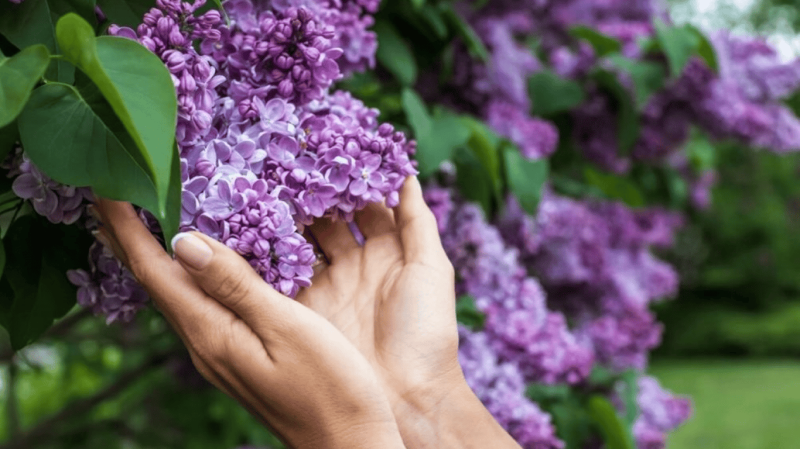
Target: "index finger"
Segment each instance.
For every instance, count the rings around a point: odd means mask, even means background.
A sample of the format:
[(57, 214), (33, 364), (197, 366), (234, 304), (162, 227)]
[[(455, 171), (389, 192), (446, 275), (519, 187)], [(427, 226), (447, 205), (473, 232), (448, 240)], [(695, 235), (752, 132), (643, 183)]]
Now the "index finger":
[(146, 227), (130, 204), (104, 199), (97, 199), (96, 208), (103, 218), (103, 224), (117, 242), (128, 260), (128, 267), (139, 282), (148, 292), (158, 307), (167, 318), (182, 331), (190, 328), (209, 326), (209, 317), (221, 313), (230, 313), (227, 309), (209, 298), (193, 281), (190, 275), (175, 261), (168, 255), (161, 245)]

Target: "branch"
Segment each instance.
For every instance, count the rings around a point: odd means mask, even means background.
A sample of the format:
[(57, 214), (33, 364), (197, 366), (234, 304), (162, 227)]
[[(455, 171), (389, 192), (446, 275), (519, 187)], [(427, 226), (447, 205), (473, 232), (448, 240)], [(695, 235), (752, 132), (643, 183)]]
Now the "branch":
[(53, 325), (44, 335), (44, 337), (61, 337), (68, 333), (73, 327), (84, 319), (92, 315), (91, 309), (86, 308), (81, 308), (81, 310), (64, 318)]
[(56, 428), (60, 421), (76, 416), (85, 416), (91, 409), (105, 401), (115, 397), (150, 370), (161, 365), (172, 357), (180, 353), (184, 349), (163, 352), (156, 355), (140, 366), (128, 371), (119, 377), (117, 381), (90, 397), (72, 402), (59, 412), (52, 416), (40, 422), (33, 428), (16, 438), (0, 446), (0, 449), (26, 449), (35, 447), (35, 443), (55, 436), (54, 428)]

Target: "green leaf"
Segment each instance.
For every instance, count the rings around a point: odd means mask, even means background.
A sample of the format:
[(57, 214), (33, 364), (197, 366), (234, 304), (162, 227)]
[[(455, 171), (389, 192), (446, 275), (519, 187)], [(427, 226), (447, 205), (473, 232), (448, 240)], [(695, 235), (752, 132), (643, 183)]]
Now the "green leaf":
[(644, 197), (636, 184), (629, 179), (609, 173), (602, 173), (590, 167), (585, 167), (584, 174), (586, 183), (600, 189), (607, 198), (621, 201), (632, 207), (642, 207), (645, 203)]
[(526, 396), (531, 399), (531, 400), (540, 404), (545, 404), (553, 402), (559, 402), (568, 400), (571, 394), (570, 388), (568, 385), (562, 384), (551, 385), (534, 383), (536, 384), (529, 384), (526, 389)]
[(486, 62), (489, 60), (489, 53), (483, 42), (472, 27), (454, 10), (452, 5), (447, 3), (440, 3), (440, 7), (444, 18), (451, 26), (455, 30), (456, 34), (464, 40), (468, 51), (471, 56), (479, 61)]
[(691, 24), (684, 25), (684, 27), (695, 34), (699, 42), (697, 49), (697, 53), (715, 73), (718, 73), (719, 69), (716, 51), (707, 36), (700, 30)]
[(14, 122), (4, 127), (0, 128), (0, 161), (4, 161), (9, 153), (13, 150), (14, 146), (19, 140), (19, 133), (17, 123)]
[(411, 3), (414, 8), (414, 9), (419, 10), (426, 4), (425, 0), (411, 0)]
[(672, 77), (679, 77), (690, 58), (696, 51), (700, 44), (700, 39), (690, 28), (669, 26), (657, 19), (655, 23), (656, 38), (668, 61), (670, 69), (670, 73)]
[(447, 25), (443, 18), (439, 9), (427, 3), (422, 7), (421, 16), (428, 22), (438, 38), (443, 40), (447, 38), (448, 30)]
[(535, 115), (550, 115), (567, 111), (583, 103), (585, 99), (585, 94), (581, 85), (574, 81), (563, 78), (552, 72), (547, 70), (543, 70), (530, 77), (528, 81), (528, 91), (532, 104), (532, 113)]
[(636, 60), (617, 54), (607, 57), (611, 62), (621, 70), (627, 73), (631, 78), (634, 84), (635, 92), (635, 101), (638, 108), (642, 109), (653, 95), (664, 87), (666, 79), (666, 75), (661, 65), (655, 62), (643, 60)]
[(633, 100), (625, 87), (621, 85), (616, 74), (607, 70), (601, 70), (594, 71), (592, 77), (598, 85), (611, 95), (615, 102), (618, 127), (618, 138), (620, 149), (623, 154), (627, 154), (639, 138), (640, 130), (640, 124), (635, 105)]
[(625, 409), (625, 417), (624, 421), (627, 428), (632, 429), (634, 422), (638, 419), (640, 412), (638, 401), (638, 385), (639, 373), (633, 369), (629, 369), (622, 374), (622, 378), (623, 390), (620, 395), (623, 401)]
[(716, 147), (709, 141), (707, 137), (703, 136), (696, 132), (695, 135), (690, 139), (686, 145), (685, 150), (689, 160), (693, 167), (699, 171), (704, 171), (712, 169), (716, 166)]
[(6, 58), (0, 61), (0, 128), (10, 124), (23, 109), (29, 98), (33, 89), (44, 74), (49, 64), (49, 53), (44, 45), (34, 45), (23, 50), (10, 58)]
[(155, 6), (155, 0), (97, 0), (97, 4), (106, 16), (109, 22), (122, 26), (130, 27), (135, 29), (142, 21), (143, 15), (151, 8)]
[(570, 34), (579, 39), (587, 41), (594, 49), (597, 56), (602, 57), (608, 54), (621, 51), (622, 45), (620, 41), (614, 38), (604, 34), (596, 30), (583, 25), (579, 25), (570, 29)]
[(60, 17), (71, 12), (77, 13), (79, 15), (88, 22), (94, 25), (97, 21), (95, 12), (96, 0), (48, 0), (53, 24), (56, 23)]
[(491, 180), (491, 176), (473, 152), (465, 149), (461, 149), (455, 152), (454, 161), (456, 168), (456, 185), (459, 191), (466, 199), (480, 204), (487, 216), (492, 216), (495, 194), (495, 190)]
[(128, 39), (107, 36), (95, 38), (90, 25), (75, 14), (68, 14), (60, 19), (57, 25), (57, 37), (66, 57), (83, 71), (98, 87), (136, 144), (135, 148), (125, 147), (133, 158), (145, 171), (155, 186), (158, 198), (158, 209), (151, 211), (161, 220), (166, 220), (169, 214), (180, 214), (179, 210), (166, 211), (167, 198), (171, 189), (180, 188), (180, 179), (172, 179), (172, 161), (177, 157), (174, 148), (177, 113), (177, 99), (172, 79), (167, 69), (158, 57), (136, 42)]
[(455, 150), (465, 144), (471, 136), (471, 130), (458, 115), (444, 110), (437, 110), (434, 116), (430, 115), (421, 98), (413, 90), (406, 88), (402, 94), (404, 109), (408, 121), (414, 132), (418, 143), (416, 157), (419, 164), (420, 176), (424, 178), (434, 173), (445, 160), (452, 159)]
[(625, 427), (616, 410), (609, 400), (602, 396), (596, 395), (588, 399), (587, 408), (589, 415), (601, 434), (604, 442), (607, 449), (636, 449), (634, 441), (629, 429)]
[[(6, 1), (0, 2), (0, 34), (4, 35), (10, 42), (18, 48), (23, 49), (38, 44), (43, 44), (51, 54), (59, 54), (60, 50), (55, 38), (55, 21), (57, 17), (52, 11), (63, 10), (65, 5), (64, 0), (27, 0), (18, 5)], [(49, 66), (45, 75), (48, 79), (68, 83), (73, 83), (74, 68), (69, 62), (61, 60), (54, 60)]]
[(380, 20), (375, 24), (374, 29), (378, 37), (378, 48), (376, 56), (381, 65), (394, 75), (404, 86), (411, 86), (416, 82), (417, 74), (417, 63), (411, 49), (390, 22)]
[(501, 178), (500, 171), (499, 147), (501, 140), (493, 131), (489, 129), (485, 123), (470, 117), (464, 117), (464, 122), (471, 131), (471, 135), (468, 141), (468, 145), (482, 165), (491, 176), (490, 181), (499, 191)]
[(523, 209), (531, 215), (535, 215), (538, 210), (538, 206), (542, 196), (545, 183), (547, 181), (549, 168), (547, 159), (531, 160), (524, 158), (516, 147), (509, 146), (504, 150), (505, 171), (509, 189), (519, 201)]
[(4, 241), (7, 258), (5, 275), (13, 293), (13, 299), (9, 300), (7, 289), (0, 288), (4, 308), (10, 304), (7, 309), (6, 326), (11, 338), (12, 348), (18, 350), (36, 339), (51, 326), (54, 320), (64, 316), (76, 303), (76, 288), (70, 284), (66, 276), (66, 271), (86, 265), (84, 261), (86, 252), (92, 239), (86, 232), (74, 227), (49, 224), (42, 216), (28, 215), (20, 218), (11, 226)]
[(432, 120), (430, 114), (421, 98), (412, 88), (404, 88), (402, 92), (402, 98), (403, 108), (406, 114), (407, 119), (412, 129), (417, 137), (430, 135), (432, 128)]
[(459, 297), (456, 303), (456, 309), (457, 321), (475, 331), (483, 329), (485, 319), (485, 315), (476, 306), (474, 298), (468, 295), (464, 295)]
[(571, 400), (553, 405), (548, 411), (552, 416), (557, 435), (564, 442), (567, 449), (578, 448), (584, 447), (589, 438), (592, 436), (592, 421), (582, 404), (576, 400)]
[[(98, 196), (116, 200), (128, 201), (152, 211), (158, 210), (158, 199), (155, 186), (139, 164), (129, 155), (135, 144), (102, 95), (92, 86), (85, 86), (86, 97), (82, 96), (75, 87), (59, 83), (50, 83), (37, 89), (19, 120), (20, 133), (27, 153), (38, 167), (58, 182), (76, 186), (90, 186)], [(179, 213), (170, 215), (163, 222), (173, 222), (179, 218)], [(172, 230), (175, 225), (161, 226)]]

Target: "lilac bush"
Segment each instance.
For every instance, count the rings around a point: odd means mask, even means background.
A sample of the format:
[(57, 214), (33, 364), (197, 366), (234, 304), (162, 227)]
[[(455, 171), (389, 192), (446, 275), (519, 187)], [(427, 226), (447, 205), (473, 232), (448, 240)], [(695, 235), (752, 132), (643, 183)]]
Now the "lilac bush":
[[(625, 429), (640, 449), (663, 449), (667, 435), (691, 415), (689, 400), (673, 396), (644, 373), (663, 331), (650, 305), (676, 296), (680, 283), (675, 269), (657, 255), (671, 247), (677, 233), (690, 216), (645, 185), (667, 181), (685, 186), (684, 201), (700, 209), (709, 206), (716, 177), (713, 165), (690, 151), (695, 138), (711, 145), (727, 139), (780, 153), (800, 149), (800, 121), (784, 102), (800, 88), (800, 61), (783, 62), (765, 41), (722, 32), (709, 35), (707, 51), (688, 54), (680, 67), (663, 49), (663, 26), (676, 31), (661, 1), (497, 0), (478, 6), (431, 1), (420, 11), (405, 10), (399, 18), (378, 8), (407, 7), (406, 2), (379, 5), (379, 0), (226, 0), (221, 10), (200, 11), (205, 1), (157, 0), (135, 28), (110, 24), (107, 34), (136, 41), (159, 58), (169, 72), (177, 98), (176, 136), (181, 186), (180, 231), (200, 230), (238, 252), (272, 286), (290, 297), (311, 284), (315, 255), (302, 230), (321, 216), (351, 222), (355, 212), (374, 202), (396, 207), (403, 180), (416, 173), (417, 142), (407, 137), (406, 129), (417, 131), (421, 151), (444, 152), (444, 140), (467, 130), (450, 153), (431, 157), (442, 164), (426, 175), (424, 197), (435, 214), (445, 251), (454, 265), (459, 305), (473, 304), (481, 323), (461, 324), (459, 356), (467, 381), (492, 414), (524, 448), (562, 449), (570, 439), (552, 406), (564, 397), (537, 396), (531, 386), (567, 392), (569, 403), (587, 407), (591, 397), (609, 400), (621, 414), (636, 412)], [(68, 271), (67, 278), (77, 289), (77, 303), (110, 322), (130, 322), (149, 300), (130, 272), (97, 241), (89, 248), (88, 269)], [(51, 222), (94, 229), (98, 223), (83, 212), (94, 197), (90, 188), (63, 185), (38, 168), (17, 144), (5, 162), (14, 194)], [(416, 82), (399, 79), (377, 50), (382, 37), (370, 29), (381, 21), (398, 29), (421, 64)], [(402, 26), (405, 14), (417, 14), (414, 28), (437, 11), (452, 11), (430, 35), (442, 35), (447, 64), (431, 63), (413, 43), (421, 38)], [(374, 102), (338, 88), (359, 73), (376, 68), (376, 60), (383, 63), (373, 74), (382, 101)], [(537, 76), (572, 95), (570, 102), (553, 108), (563, 97), (537, 98), (530, 84)], [(155, 216), (142, 208), (139, 216), (156, 236), (162, 231)], [(408, 110), (409, 91), (429, 103)], [(578, 447), (596, 447), (597, 434), (578, 442)], [(430, 130), (418, 125), (430, 106)], [(464, 153), (477, 160), (478, 169), (463, 162)], [(380, 121), (378, 102), (393, 124)], [(641, 81), (642, 69), (655, 87)], [(99, 22), (107, 16), (97, 8)]]

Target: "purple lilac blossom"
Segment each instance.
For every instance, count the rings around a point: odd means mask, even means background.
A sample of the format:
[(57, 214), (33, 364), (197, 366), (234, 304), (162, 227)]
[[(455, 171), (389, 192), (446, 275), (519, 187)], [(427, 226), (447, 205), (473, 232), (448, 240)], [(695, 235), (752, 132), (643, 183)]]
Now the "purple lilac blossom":
[(465, 374), (467, 382), (497, 421), (526, 449), (563, 449), (565, 444), (556, 437), (551, 417), (525, 396), (526, 385), (522, 374), (514, 363), (501, 361), (491, 342), (491, 337), (484, 332), (475, 332), (460, 327), (459, 361)]
[[(219, 11), (211, 10), (199, 16), (195, 14), (205, 1), (158, 0), (135, 30), (112, 25), (108, 31), (113, 35), (137, 40), (162, 59), (172, 75), (178, 97), (177, 139), (181, 160), (182, 198), (181, 231), (199, 230), (219, 240), (245, 257), (261, 276), (282, 293), (292, 296), (309, 284), (315, 258), (312, 245), (303, 237), (301, 227), (322, 216), (351, 220), (355, 211), (374, 201), (396, 206), (404, 178), (416, 172), (410, 158), (416, 147), (390, 125), (377, 122), (378, 113), (346, 93), (329, 91), (331, 84), (342, 76), (339, 61), (344, 61), (341, 43), (351, 50), (350, 71), (369, 66), (374, 59), (375, 37), (365, 30), (373, 21), (363, 10), (375, 10), (377, 2), (322, 3), (309, 1), (266, 2), (242, 0), (224, 2), (232, 23), (225, 27)], [(89, 292), (89, 282), (102, 283), (105, 272), (100, 271), (85, 279), (83, 291)], [(360, 32), (335, 33), (340, 26), (362, 28)], [(104, 290), (95, 287), (97, 304), (105, 304)], [(153, 233), (159, 230), (154, 220), (144, 220)]]
[(564, 315), (547, 310), (545, 292), (536, 279), (529, 277), (519, 259), (517, 249), (507, 246), (497, 229), (485, 221), (480, 207), (455, 199), (447, 190), (429, 186), (424, 194), (437, 218), (443, 245), (457, 273), (456, 294), (473, 296), (479, 310), (486, 314), (485, 332), (501, 361), (515, 364), (527, 382), (557, 383), (562, 382), (573, 384), (581, 381), (588, 375), (593, 361), (591, 353), (570, 333)]
[(674, 430), (689, 418), (691, 414), (691, 404), (688, 399), (677, 397), (662, 388), (655, 378), (648, 376), (641, 376), (638, 380), (638, 390), (637, 401), (640, 412), (639, 418), (635, 422), (633, 426), (633, 433), (639, 449), (664, 449), (666, 445), (666, 434)]
[(507, 243), (520, 249), (521, 258), (531, 273), (536, 275), (551, 299), (547, 306), (562, 311), (574, 324), (576, 337), (591, 349), (598, 361), (613, 369), (644, 368), (647, 362), (647, 353), (660, 342), (661, 327), (648, 309), (649, 304), (675, 294), (678, 284), (677, 274), (671, 266), (655, 258), (649, 250), (671, 245), (674, 233), (681, 221), (675, 214), (658, 209), (632, 210), (619, 203), (599, 202), (585, 203), (548, 193), (543, 198), (536, 218), (525, 215), (515, 200), (509, 198), (505, 216), (500, 219), (499, 226)]
[(117, 321), (124, 322), (130, 322), (138, 310), (146, 306), (148, 302), (148, 297), (146, 293), (133, 276), (113, 254), (110, 250), (96, 241), (89, 250), (90, 271), (80, 270), (71, 270), (66, 273), (70, 282), (78, 287), (77, 299), (79, 305), (92, 310), (95, 315), (105, 315), (107, 324)]
[(15, 178), (12, 184), (12, 189), (17, 196), (23, 199), (31, 201), (35, 211), (53, 223), (73, 224), (83, 215), (86, 205), (94, 198), (89, 188), (78, 188), (61, 184), (52, 180), (39, 170), (24, 153), (19, 152), (13, 158), (17, 160), (11, 163), (12, 169), (7, 176)]

